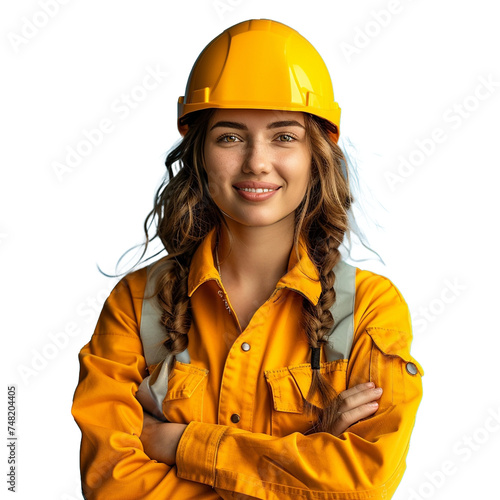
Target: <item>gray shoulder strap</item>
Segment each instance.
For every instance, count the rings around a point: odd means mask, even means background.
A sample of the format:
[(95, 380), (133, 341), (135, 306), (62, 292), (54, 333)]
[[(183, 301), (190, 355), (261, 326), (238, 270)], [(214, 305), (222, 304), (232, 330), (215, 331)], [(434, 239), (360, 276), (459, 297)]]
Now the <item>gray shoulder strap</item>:
[(334, 326), (325, 347), (325, 356), (327, 361), (331, 361), (349, 358), (353, 341), (354, 329), (355, 278), (356, 274), (356, 267), (350, 265), (341, 260), (334, 268), (335, 278), (335, 283), (336, 301), (330, 310), (334, 319)]
[[(140, 329), (140, 335), (146, 360), (148, 366), (158, 364), (167, 358), (169, 354), (163, 343), (165, 340), (165, 330), (160, 321), (160, 312), (156, 302), (155, 297), (150, 298), (153, 294), (156, 282), (151, 272), (151, 264), (147, 269), (147, 280), (142, 307), (142, 311)], [(187, 349), (175, 357), (179, 362), (190, 363), (189, 355)]]

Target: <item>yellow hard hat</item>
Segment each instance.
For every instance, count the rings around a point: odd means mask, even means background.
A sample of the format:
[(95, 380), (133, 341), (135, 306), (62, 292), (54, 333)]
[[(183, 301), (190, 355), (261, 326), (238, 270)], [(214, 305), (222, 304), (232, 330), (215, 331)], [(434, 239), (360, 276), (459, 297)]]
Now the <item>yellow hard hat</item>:
[[(339, 132), (340, 114), (339, 105), (335, 102), (331, 79), (327, 68), (322, 58), (313, 46), (295, 30), (279, 22), (264, 19), (244, 21), (229, 28), (209, 43), (199, 56), (192, 69), (187, 83), (185, 95), (178, 98), (178, 129), (183, 136), (188, 129), (182, 118), (195, 111), (210, 108), (264, 109), (270, 109), (306, 112), (323, 118), (334, 124)], [(336, 142), (338, 133), (332, 135)]]

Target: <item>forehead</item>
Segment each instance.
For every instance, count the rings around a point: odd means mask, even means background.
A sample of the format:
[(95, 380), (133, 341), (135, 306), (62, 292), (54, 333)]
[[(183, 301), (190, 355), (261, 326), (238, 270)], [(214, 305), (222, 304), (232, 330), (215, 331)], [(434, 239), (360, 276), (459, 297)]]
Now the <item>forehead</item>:
[(295, 121), (305, 126), (304, 114), (302, 112), (275, 110), (249, 109), (216, 109), (210, 120), (211, 124), (221, 121), (223, 121), (243, 123), (248, 126), (266, 126), (271, 123), (278, 122)]

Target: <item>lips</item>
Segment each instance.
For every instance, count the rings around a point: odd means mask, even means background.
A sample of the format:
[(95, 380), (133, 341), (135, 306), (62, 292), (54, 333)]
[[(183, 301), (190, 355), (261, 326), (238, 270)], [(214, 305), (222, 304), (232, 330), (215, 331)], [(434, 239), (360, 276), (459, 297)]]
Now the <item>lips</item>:
[(282, 186), (270, 183), (259, 182), (253, 181), (245, 181), (243, 182), (239, 182), (233, 185), (233, 186), (241, 197), (248, 201), (263, 201), (268, 199), (274, 195)]
[(247, 192), (261, 193), (275, 191), (275, 189), (259, 188), (238, 188), (239, 190)]
[(242, 182), (234, 183), (233, 187), (237, 189), (262, 189), (275, 190), (280, 188), (281, 186), (275, 184), (262, 182), (250, 181), (246, 181)]

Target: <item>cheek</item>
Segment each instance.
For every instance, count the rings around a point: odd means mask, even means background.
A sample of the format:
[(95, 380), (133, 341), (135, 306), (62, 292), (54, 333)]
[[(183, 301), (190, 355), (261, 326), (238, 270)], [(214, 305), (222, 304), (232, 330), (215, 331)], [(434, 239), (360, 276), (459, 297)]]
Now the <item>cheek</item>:
[(213, 153), (205, 154), (205, 165), (204, 169), (207, 176), (209, 192), (212, 198), (216, 201), (219, 196), (226, 190), (228, 189), (228, 180), (230, 177), (230, 169), (226, 158)]
[(300, 159), (300, 160), (295, 163), (294, 168), (294, 180), (296, 184), (296, 190), (304, 195), (307, 189), (309, 182), (311, 174), (311, 159), (309, 155), (304, 155)]
[(206, 169), (208, 182), (208, 187), (210, 196), (215, 200), (219, 197), (222, 192), (223, 186), (221, 173), (218, 171), (210, 169)]

